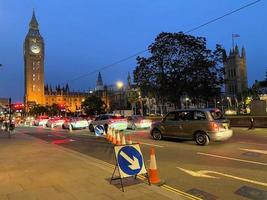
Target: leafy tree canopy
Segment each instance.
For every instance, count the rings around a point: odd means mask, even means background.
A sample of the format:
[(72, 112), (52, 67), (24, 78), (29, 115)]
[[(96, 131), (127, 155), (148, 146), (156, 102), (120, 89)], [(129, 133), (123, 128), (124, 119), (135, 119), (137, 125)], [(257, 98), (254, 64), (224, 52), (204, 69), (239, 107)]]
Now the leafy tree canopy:
[(220, 92), (220, 88), (223, 83), (223, 68), (221, 67), (225, 54), (225, 50), (220, 45), (216, 45), (216, 47), (213, 51), (207, 48), (206, 39), (202, 37), (197, 37), (180, 32), (178, 33), (162, 33), (157, 36), (154, 42), (149, 47), (150, 56), (146, 58), (144, 57), (137, 57), (137, 65), (134, 71), (134, 80), (141, 90), (149, 93), (159, 101), (164, 102), (166, 100), (173, 103), (178, 106), (180, 105), (180, 97), (185, 94), (193, 99), (195, 98), (207, 100), (209, 97), (213, 97)]
[(106, 108), (106, 104), (104, 103), (100, 97), (93, 95), (94, 96), (90, 96), (85, 99), (82, 103), (82, 107), (84, 111), (87, 115), (94, 115), (99, 114), (104, 112)]

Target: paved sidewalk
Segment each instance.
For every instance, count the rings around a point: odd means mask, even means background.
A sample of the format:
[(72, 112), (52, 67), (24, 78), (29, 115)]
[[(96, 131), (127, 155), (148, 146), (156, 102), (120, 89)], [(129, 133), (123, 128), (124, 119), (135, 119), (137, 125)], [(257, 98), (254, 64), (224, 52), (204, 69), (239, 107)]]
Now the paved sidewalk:
[(109, 181), (113, 171), (112, 167), (101, 161), (77, 152), (52, 144), (48, 143), (33, 137), (20, 133), (15, 133), (10, 139), (0, 131), (0, 200), (54, 200), (81, 200), (79, 199), (94, 200), (120, 199), (127, 200), (150, 200), (184, 199), (176, 194), (166, 191), (156, 186), (150, 186), (140, 181), (134, 181), (134, 179), (124, 180), (126, 183), (124, 194), (120, 189), (120, 184), (110, 184)]

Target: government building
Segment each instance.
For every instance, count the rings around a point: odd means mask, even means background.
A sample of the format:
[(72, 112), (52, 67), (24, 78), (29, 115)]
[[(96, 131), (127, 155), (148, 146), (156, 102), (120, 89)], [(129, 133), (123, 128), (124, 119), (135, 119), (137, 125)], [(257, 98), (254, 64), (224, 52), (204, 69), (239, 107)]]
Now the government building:
[[(81, 109), (81, 104), (85, 98), (92, 94), (89, 92), (80, 92), (70, 91), (68, 84), (64, 86), (57, 86), (53, 89), (52, 86), (45, 85), (44, 80), (44, 71), (45, 49), (45, 45), (44, 40), (40, 33), (39, 29), (39, 25), (36, 18), (34, 10), (29, 26), (29, 30), (26, 36), (24, 43), (24, 84), (25, 92), (24, 96), (24, 100), (26, 111), (30, 111), (28, 110), (35, 105), (50, 106), (54, 104), (64, 106), (67, 112), (74, 112)], [(104, 92), (104, 88), (102, 80), (100, 73), (97, 82), (97, 91), (103, 91), (96, 94), (101, 95), (102, 100), (106, 103), (108, 109), (109, 105), (109, 100), (106, 93)]]

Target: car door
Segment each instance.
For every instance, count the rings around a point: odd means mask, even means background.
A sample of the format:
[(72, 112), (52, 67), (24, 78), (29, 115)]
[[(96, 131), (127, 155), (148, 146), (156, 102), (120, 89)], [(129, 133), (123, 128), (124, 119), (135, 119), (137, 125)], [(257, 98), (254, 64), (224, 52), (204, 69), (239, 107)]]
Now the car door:
[(163, 123), (164, 135), (171, 137), (179, 137), (181, 134), (182, 130), (181, 123), (177, 117), (178, 116), (178, 112), (177, 111), (173, 111), (168, 113), (163, 120)]
[(205, 118), (205, 114), (201, 112), (197, 112), (192, 110), (188, 111), (182, 111), (180, 117), (182, 122), (181, 126), (183, 130), (183, 132), (182, 137), (187, 138), (193, 138), (194, 133), (198, 130), (201, 130), (200, 124), (199, 122), (200, 122), (199, 118), (203, 118), (203, 114)]

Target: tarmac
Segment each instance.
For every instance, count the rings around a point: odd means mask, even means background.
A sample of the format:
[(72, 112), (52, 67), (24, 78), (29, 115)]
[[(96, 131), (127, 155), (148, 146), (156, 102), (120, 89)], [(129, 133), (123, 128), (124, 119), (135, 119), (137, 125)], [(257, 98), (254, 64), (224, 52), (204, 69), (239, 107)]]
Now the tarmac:
[(54, 144), (48, 143), (44, 141), (19, 132), (14, 133), (10, 139), (6, 133), (0, 132), (0, 200), (79, 200), (106, 200), (111, 199), (122, 200), (178, 200), (186, 198), (153, 185), (149, 186), (146, 181), (139, 179), (136, 180), (131, 177), (123, 180), (125, 192), (122, 192), (121, 188), (120, 181), (115, 181), (110, 184), (110, 180), (114, 167), (109, 164), (102, 161), (80, 153)]

